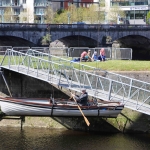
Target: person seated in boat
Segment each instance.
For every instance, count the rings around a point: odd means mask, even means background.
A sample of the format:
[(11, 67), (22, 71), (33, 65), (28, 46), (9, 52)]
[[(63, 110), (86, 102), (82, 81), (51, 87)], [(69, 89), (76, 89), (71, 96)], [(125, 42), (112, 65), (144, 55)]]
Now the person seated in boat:
[(88, 92), (87, 94), (86, 89), (82, 89), (82, 92), (80, 96), (78, 95), (73, 95), (77, 102), (79, 104), (83, 106), (87, 106), (88, 104)]

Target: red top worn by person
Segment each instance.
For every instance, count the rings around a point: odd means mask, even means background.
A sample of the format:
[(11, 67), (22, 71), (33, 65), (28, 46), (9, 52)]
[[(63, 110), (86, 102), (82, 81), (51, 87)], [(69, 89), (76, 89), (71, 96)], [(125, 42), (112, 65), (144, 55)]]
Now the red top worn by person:
[(105, 51), (103, 47), (100, 51), (100, 55), (106, 56), (105, 55)]
[(87, 52), (85, 51), (81, 53), (80, 61), (83, 59), (85, 59), (87, 55)]

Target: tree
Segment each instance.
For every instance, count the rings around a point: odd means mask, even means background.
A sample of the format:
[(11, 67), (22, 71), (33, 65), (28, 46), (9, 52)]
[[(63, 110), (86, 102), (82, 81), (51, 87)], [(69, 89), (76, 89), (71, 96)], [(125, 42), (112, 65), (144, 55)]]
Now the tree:
[(7, 7), (8, 8), (5, 8), (3, 16), (3, 20), (4, 18), (3, 22), (9, 22), (7, 23), (13, 22), (13, 13), (11, 8)]
[(54, 17), (54, 23), (67, 23), (67, 17), (68, 13), (67, 15), (67, 10), (58, 10)]
[(45, 11), (44, 13), (45, 15), (45, 23), (53, 23), (54, 21), (53, 22), (54, 18), (54, 13), (51, 7), (52, 6), (48, 6)]
[(97, 21), (97, 12), (95, 11), (96, 7), (94, 5), (88, 8), (80, 7), (77, 8), (75, 5), (70, 5), (67, 10), (61, 11), (63, 12), (58, 14), (58, 12), (55, 17), (55, 22), (58, 23), (69, 23), (67, 22), (71, 23), (75, 22), (90, 21), (90, 23), (92, 23), (96, 21)]
[(146, 19), (146, 23), (149, 24), (150, 24), (150, 10), (147, 14)]
[(101, 17), (100, 12), (98, 8), (98, 5), (92, 5), (88, 8), (84, 9), (84, 20), (88, 21), (90, 23), (97, 23), (99, 19), (100, 21), (101, 19), (100, 20)]
[(28, 21), (28, 16), (27, 9), (23, 10), (25, 11), (20, 12), (19, 19), (20, 17), (20, 23), (27, 23)]
[(109, 11), (107, 16), (108, 16), (107, 20), (108, 18), (108, 21), (112, 22), (117, 23), (118, 16), (120, 16), (120, 18), (124, 18), (125, 16), (125, 12), (122, 10), (121, 9), (119, 6), (115, 5), (116, 6), (112, 6)]
[(51, 40), (51, 36), (48, 32), (45, 36), (43, 36), (41, 43), (43, 45), (49, 45), (49, 44)]

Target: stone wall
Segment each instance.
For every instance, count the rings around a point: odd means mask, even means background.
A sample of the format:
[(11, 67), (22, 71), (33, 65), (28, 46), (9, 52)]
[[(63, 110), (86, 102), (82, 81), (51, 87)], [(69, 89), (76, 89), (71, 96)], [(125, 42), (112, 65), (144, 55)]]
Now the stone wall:
[[(60, 87), (55, 87), (48, 83), (31, 77), (23, 75), (20, 74), (12, 71), (4, 70), (3, 72), (9, 88), (13, 97), (23, 97), (44, 98), (48, 98), (52, 95), (57, 98), (68, 98), (68, 96), (64, 93), (61, 91), (57, 89)], [(9, 95), (9, 93), (4, 81), (1, 75), (0, 76), (0, 91), (4, 94)]]

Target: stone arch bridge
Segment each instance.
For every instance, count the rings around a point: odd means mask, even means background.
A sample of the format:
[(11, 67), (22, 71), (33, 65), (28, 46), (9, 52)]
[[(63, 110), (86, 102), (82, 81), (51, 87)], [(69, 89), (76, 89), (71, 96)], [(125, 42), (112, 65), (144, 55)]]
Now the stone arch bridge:
[[(44, 24), (20, 24), (7, 23), (3, 24), (0, 24), (0, 37), (15, 37), (23, 39), (32, 43), (36, 45), (40, 45), (42, 37), (46, 35), (46, 34), (50, 34), (51, 36), (51, 41), (59, 40), (63, 42), (68, 41), (68, 43), (71, 41), (75, 41), (75, 37), (76, 37), (76, 41), (80, 42), (83, 40), (88, 41), (88, 40), (92, 43), (98, 43), (99, 45), (105, 43), (108, 36), (111, 37), (111, 41), (109, 41), (109, 42), (123, 38), (129, 36), (140, 36), (145, 38), (149, 40), (150, 38), (150, 26), (142, 25), (109, 25), (89, 24), (48, 24), (50, 25)], [(82, 39), (79, 40), (79, 37), (82, 37)]]

